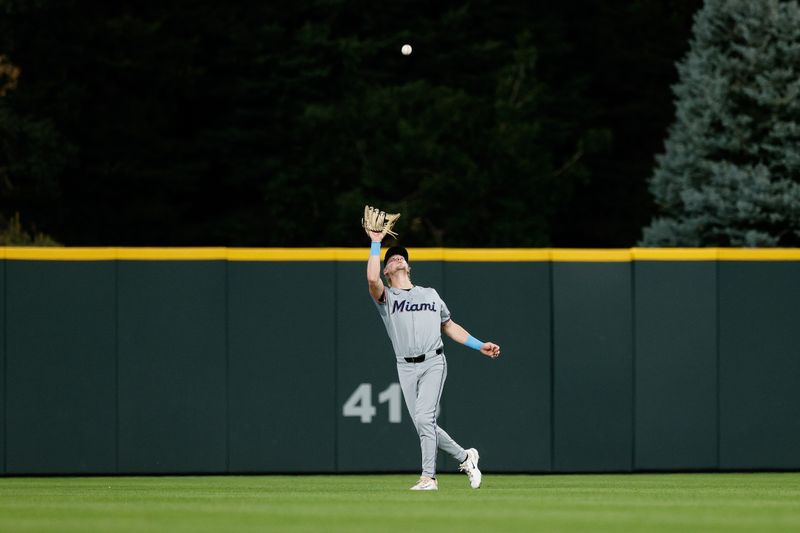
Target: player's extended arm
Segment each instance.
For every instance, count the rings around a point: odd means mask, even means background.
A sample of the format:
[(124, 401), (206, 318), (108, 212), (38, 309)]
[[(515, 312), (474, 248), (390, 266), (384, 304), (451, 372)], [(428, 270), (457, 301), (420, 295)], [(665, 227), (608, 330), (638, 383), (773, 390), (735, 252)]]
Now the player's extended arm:
[(452, 320), (449, 320), (442, 325), (442, 330), (452, 339), (456, 342), (472, 347), (479, 350), (483, 354), (494, 359), (500, 355), (500, 347), (492, 342), (486, 342), (482, 343), (473, 337), (461, 326), (456, 323)]
[(384, 285), (380, 275), (381, 260), (380, 262), (380, 245), (383, 235), (379, 232), (368, 232), (373, 242), (367, 266), (367, 277), (370, 293), (375, 299), (379, 301), (384, 291)]

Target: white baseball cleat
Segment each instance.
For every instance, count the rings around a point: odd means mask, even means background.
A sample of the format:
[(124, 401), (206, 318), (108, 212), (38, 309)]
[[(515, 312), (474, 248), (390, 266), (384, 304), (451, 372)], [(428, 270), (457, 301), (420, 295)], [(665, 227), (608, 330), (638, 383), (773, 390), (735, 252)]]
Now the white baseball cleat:
[(471, 488), (476, 489), (481, 486), (482, 474), (478, 468), (479, 454), (477, 450), (471, 447), (470, 449), (466, 450), (467, 456), (466, 460), (459, 465), (459, 470), (466, 473), (468, 476)]
[(434, 491), (438, 490), (438, 483), (436, 479), (430, 478), (425, 476), (421, 476), (419, 480), (410, 490), (425, 491)]

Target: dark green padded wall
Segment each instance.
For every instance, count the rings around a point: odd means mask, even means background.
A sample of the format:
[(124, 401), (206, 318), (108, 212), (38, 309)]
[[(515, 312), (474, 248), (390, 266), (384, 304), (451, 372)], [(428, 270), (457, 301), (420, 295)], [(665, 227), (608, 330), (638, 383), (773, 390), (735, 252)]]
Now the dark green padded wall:
[(717, 391), (716, 262), (670, 262), (640, 261), (635, 263), (635, 371), (635, 468), (646, 470), (704, 470), (717, 468)]
[(632, 469), (632, 378), (633, 374), (631, 263), (553, 263), (554, 369), (554, 469), (558, 471), (626, 471)]
[(0, 260), (0, 331), (2, 335), (0, 342), (0, 474), (4, 474), (6, 470), (5, 443), (7, 436), (5, 422), (6, 415), (5, 404), (5, 385), (6, 379), (5, 364), (6, 360), (5, 356), (6, 334), (6, 299), (5, 282), (6, 260)]
[(550, 263), (454, 263), (445, 263), (445, 287), (442, 295), (452, 314), (453, 320), (481, 341), (493, 341), (501, 346), (501, 358), (492, 360), (478, 352), (445, 338), (449, 366), (448, 381), (443, 398), (443, 409), (447, 415), (447, 430), (463, 447), (477, 447), (482, 455), (481, 464), (494, 471), (549, 471), (551, 467), (550, 388), (551, 360)]
[(226, 261), (119, 261), (119, 470), (124, 473), (156, 473), (223, 472), (227, 471), (226, 368)]
[(797, 389), (800, 382), (800, 262), (746, 262), (719, 262), (720, 360), (720, 466), (725, 469), (797, 469), (800, 465), (798, 454), (800, 447), (800, 394)]
[(235, 472), (332, 472), (335, 466), (334, 446), (335, 438), (335, 318), (336, 262), (281, 263), (231, 262), (228, 267), (228, 306), (230, 471)]
[(108, 473), (116, 470), (115, 317), (115, 264), (108, 262), (71, 262), (11, 261), (6, 263), (8, 313), (6, 328), (7, 365), (6, 448), (8, 473)]
[[(369, 293), (366, 278), (366, 261), (369, 253), (366, 248), (364, 262), (342, 262), (338, 264), (337, 303), (337, 418), (338, 422), (337, 467), (339, 471), (412, 471), (420, 469), (421, 457), (417, 435), (398, 388), (390, 389), (398, 380), (395, 356), (384, 327)], [(369, 422), (362, 422), (361, 417), (343, 416), (343, 406), (361, 384), (369, 384), (371, 391), (370, 401), (377, 413)], [(413, 283), (425, 286), (442, 286), (442, 265), (438, 262), (415, 262), (411, 257)], [(399, 401), (400, 422), (390, 422), (390, 409)], [(379, 395), (386, 390), (385, 403), (379, 403)]]
[[(0, 414), (2, 469), (3, 474), (419, 471), (419, 443), (398, 389), (394, 354), (367, 288), (364, 262), (90, 261), (0, 261), (0, 319), (4, 334), (0, 348)], [(797, 469), (800, 365), (800, 262), (686, 261), (495, 263), (415, 262), (412, 256), (413, 282), (438, 289), (458, 322), (479, 339), (499, 342), (504, 354), (496, 362), (446, 339), (449, 374), (438, 422), (462, 444), (479, 448), (486, 471), (562, 472)], [(343, 414), (343, 405), (361, 384), (368, 384), (375, 413), (368, 423)], [(440, 454), (439, 469), (453, 472), (457, 464)], [(399, 401), (400, 421), (389, 420)]]

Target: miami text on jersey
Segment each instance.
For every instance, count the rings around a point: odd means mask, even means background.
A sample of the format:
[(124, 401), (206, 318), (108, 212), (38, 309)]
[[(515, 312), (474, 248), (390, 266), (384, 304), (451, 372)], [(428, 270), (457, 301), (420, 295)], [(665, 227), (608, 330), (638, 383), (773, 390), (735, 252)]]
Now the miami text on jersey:
[(427, 303), (422, 303), (408, 304), (407, 300), (403, 300), (399, 301), (393, 301), (392, 314), (398, 311), (402, 312), (407, 311), (431, 311), (436, 312), (436, 306), (435, 302)]

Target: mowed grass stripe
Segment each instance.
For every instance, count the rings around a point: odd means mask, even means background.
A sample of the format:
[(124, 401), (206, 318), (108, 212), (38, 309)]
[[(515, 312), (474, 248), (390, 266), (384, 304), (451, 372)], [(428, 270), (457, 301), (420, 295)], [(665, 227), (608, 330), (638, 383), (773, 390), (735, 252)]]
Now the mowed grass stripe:
[(416, 493), (406, 490), (416, 480), (410, 475), (370, 476), (238, 476), (29, 478), (0, 478), (0, 531), (106, 531), (111, 532), (248, 531), (404, 531), (426, 529), (457, 531), (800, 531), (800, 473), (762, 473), (746, 474), (580, 475), (561, 476), (487, 475), (481, 490), (470, 490), (464, 475), (441, 475), (439, 493)]

